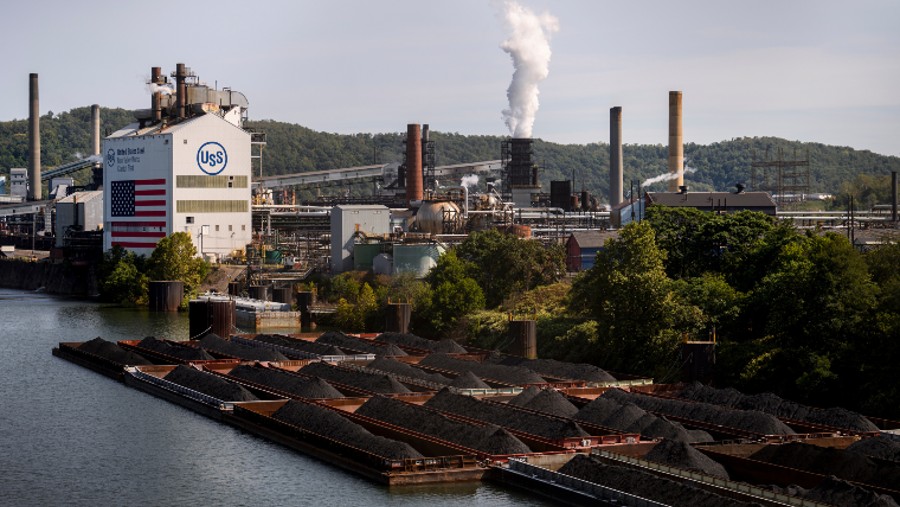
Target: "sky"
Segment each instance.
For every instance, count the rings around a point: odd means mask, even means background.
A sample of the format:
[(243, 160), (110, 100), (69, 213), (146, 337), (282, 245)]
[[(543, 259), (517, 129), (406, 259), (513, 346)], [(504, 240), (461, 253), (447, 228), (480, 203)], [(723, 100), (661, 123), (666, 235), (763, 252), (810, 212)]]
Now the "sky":
[[(149, 108), (149, 68), (159, 65), (167, 75), (183, 62), (208, 84), (242, 91), (250, 102), (249, 117), (299, 124), (318, 131), (341, 133), (404, 132), (408, 123), (428, 123), (432, 130), (470, 135), (510, 135), (502, 115), (514, 68), (510, 57), (500, 46), (508, 37), (501, 0), (303, 0), (281, 1), (151, 2), (32, 0), (6, 3), (0, 9), (0, 44), (5, 49), (0, 69), (0, 121), (27, 118), (29, 73), (39, 73), (41, 113), (59, 112), (96, 103), (106, 107)], [(707, 144), (739, 137), (769, 136), (870, 150), (879, 154), (900, 156), (900, 0), (680, 0), (556, 0), (518, 0), (525, 8), (557, 17), (558, 29), (551, 37), (548, 77), (539, 83), (539, 103), (532, 136), (561, 144), (609, 142), (609, 108), (623, 107), (623, 139), (626, 144), (668, 144), (668, 91), (682, 90), (684, 142)]]

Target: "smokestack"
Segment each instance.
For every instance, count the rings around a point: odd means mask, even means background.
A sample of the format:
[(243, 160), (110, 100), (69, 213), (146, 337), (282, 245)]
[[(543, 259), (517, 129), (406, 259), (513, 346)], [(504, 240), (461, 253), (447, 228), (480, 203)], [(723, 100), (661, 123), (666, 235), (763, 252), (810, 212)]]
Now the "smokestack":
[(674, 192), (684, 185), (684, 181), (683, 172), (684, 168), (683, 145), (682, 114), (682, 91), (669, 91), (669, 137), (668, 160), (668, 170), (670, 174), (677, 175), (672, 177), (669, 181), (668, 191)]
[(896, 223), (898, 220), (898, 184), (897, 171), (892, 171), (891, 176), (892, 202), (892, 221)]
[(151, 67), (151, 85), (152, 83), (151, 105), (152, 117), (154, 122), (161, 122), (161, 92), (158, 91), (156, 87), (161, 84), (161, 67)]
[(408, 124), (407, 139), (407, 151), (406, 164), (407, 168), (406, 177), (406, 197), (407, 205), (413, 201), (421, 201), (423, 198), (423, 180), (422, 157), (422, 149), (420, 128), (420, 124)]
[(179, 62), (176, 66), (176, 115), (179, 120), (185, 117), (186, 87), (185, 81), (186, 75), (186, 69), (185, 64)]
[(617, 106), (610, 109), (610, 147), (609, 198), (610, 206), (614, 207), (619, 204), (624, 200), (623, 193), (623, 157), (622, 134), (622, 107)]
[(91, 106), (91, 121), (92, 143), (92, 155), (96, 156), (100, 156), (100, 107), (97, 103)]
[(42, 197), (41, 174), (41, 157), (39, 100), (38, 73), (31, 73), (29, 87), (29, 181), (30, 187), (28, 193), (28, 200), (40, 200)]

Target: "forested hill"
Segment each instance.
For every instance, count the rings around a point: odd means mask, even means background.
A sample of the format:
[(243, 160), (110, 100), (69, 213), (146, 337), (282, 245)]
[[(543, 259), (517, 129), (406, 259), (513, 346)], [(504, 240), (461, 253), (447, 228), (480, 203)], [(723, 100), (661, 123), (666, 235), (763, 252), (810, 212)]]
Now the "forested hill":
[[(839, 194), (874, 187), (872, 199), (881, 203), (889, 192), (888, 184), (890, 171), (900, 171), (900, 157), (881, 156), (868, 151), (814, 143), (803, 143), (770, 137), (737, 138), (703, 146), (688, 142), (684, 148), (686, 164), (695, 170), (684, 178), (692, 190), (731, 190), (737, 182), (750, 183), (752, 160), (765, 157), (767, 148), (773, 158), (779, 148), (787, 159), (806, 158), (810, 160), (811, 192)], [(319, 132), (297, 125), (270, 120), (248, 122), (248, 126), (266, 131), (268, 143), (264, 151), (263, 171), (265, 175), (401, 161), (403, 156), (405, 132), (345, 135)], [(540, 179), (546, 188), (552, 180), (575, 179), (575, 190), (585, 189), (605, 198), (608, 188), (609, 145), (605, 143), (582, 145), (565, 145), (538, 140), (535, 144), (535, 156), (541, 168)], [(58, 114), (49, 112), (41, 118), (43, 166), (51, 167), (74, 160), (90, 150), (90, 107), (84, 107)], [(437, 165), (499, 159), (502, 137), (465, 135), (432, 131)], [(624, 146), (624, 172), (626, 191), (630, 181), (641, 182), (666, 172), (667, 149), (665, 145), (631, 145)], [(7, 174), (10, 167), (26, 167), (27, 141), (27, 119), (0, 122), (0, 174)], [(101, 108), (102, 133), (108, 134), (133, 121), (128, 110)], [(665, 184), (661, 183), (649, 189), (662, 190)]]

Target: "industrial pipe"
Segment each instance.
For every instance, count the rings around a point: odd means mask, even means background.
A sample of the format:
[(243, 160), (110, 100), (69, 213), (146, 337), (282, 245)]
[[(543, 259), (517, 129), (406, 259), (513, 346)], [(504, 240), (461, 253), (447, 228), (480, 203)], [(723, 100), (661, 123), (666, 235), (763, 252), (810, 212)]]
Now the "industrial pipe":
[(185, 81), (186, 77), (186, 66), (182, 63), (178, 63), (176, 66), (176, 111), (178, 119), (183, 119), (186, 115), (185, 111), (186, 93), (186, 85)]
[(422, 148), (420, 137), (420, 124), (408, 124), (407, 139), (407, 151), (406, 164), (407, 168), (406, 177), (406, 197), (407, 205), (415, 201), (422, 201), (424, 192), (423, 185)]
[(92, 143), (92, 155), (96, 157), (100, 155), (100, 106), (94, 103), (91, 107), (91, 121)]
[(151, 108), (153, 121), (158, 123), (162, 120), (161, 107), (161, 93), (158, 89), (157, 86), (161, 84), (161, 67), (151, 67), (151, 84), (153, 85), (151, 97)]

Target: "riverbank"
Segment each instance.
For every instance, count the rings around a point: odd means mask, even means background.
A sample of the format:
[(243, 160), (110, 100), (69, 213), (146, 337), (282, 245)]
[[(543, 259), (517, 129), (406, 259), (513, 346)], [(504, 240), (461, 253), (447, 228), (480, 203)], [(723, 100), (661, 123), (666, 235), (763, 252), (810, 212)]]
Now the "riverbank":
[(9, 259), (0, 259), (0, 287), (4, 288), (26, 290), (31, 291), (42, 290), (47, 293), (56, 295), (89, 297), (98, 294), (98, 286), (94, 266), (87, 264), (75, 264), (68, 262), (52, 262), (46, 259), (34, 261), (30, 259), (16, 257)]

